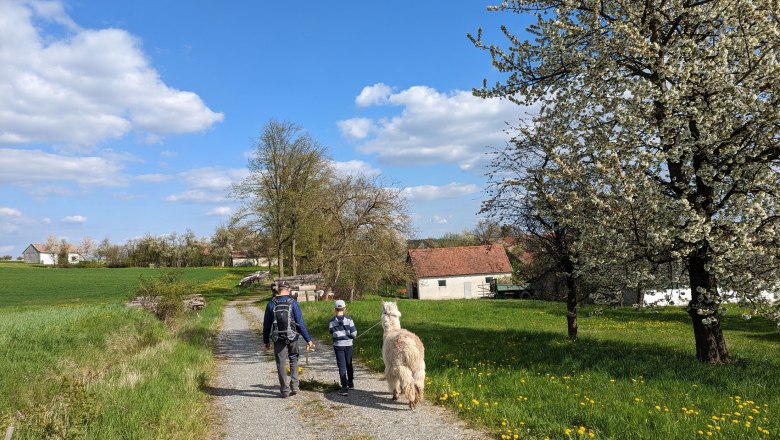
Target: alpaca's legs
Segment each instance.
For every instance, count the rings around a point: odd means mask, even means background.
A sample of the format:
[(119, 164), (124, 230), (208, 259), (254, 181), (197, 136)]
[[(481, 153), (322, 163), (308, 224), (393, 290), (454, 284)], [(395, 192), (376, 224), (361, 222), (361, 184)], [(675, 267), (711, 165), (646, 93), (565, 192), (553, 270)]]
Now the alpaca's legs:
[(392, 373), (392, 368), (388, 366), (385, 369), (385, 378), (387, 382), (389, 390), (392, 394), (392, 400), (398, 400), (399, 396), (399, 385), (397, 377)]

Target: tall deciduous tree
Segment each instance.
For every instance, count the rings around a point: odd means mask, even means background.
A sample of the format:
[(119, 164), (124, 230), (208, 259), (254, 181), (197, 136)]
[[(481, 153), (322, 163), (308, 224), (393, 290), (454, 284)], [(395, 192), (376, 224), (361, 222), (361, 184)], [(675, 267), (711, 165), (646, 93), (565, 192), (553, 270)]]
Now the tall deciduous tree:
[(294, 275), (296, 271), (296, 241), (301, 230), (305, 229), (316, 200), (322, 194), (319, 190), (327, 179), (330, 171), (324, 148), (299, 126), (293, 123), (271, 120), (265, 126), (254, 146), (255, 150), (248, 164), (250, 175), (233, 187), (233, 195), (245, 203), (237, 218), (257, 232), (265, 232), (272, 238), (277, 256), (280, 277), (285, 275), (285, 254), (289, 247)]
[[(623, 261), (641, 257), (649, 261), (671, 260), (686, 266), (692, 297), (687, 309), (692, 320), (698, 359), (712, 364), (730, 361), (721, 326), (721, 304), (727, 292), (734, 292), (746, 301), (760, 302), (762, 291), (777, 291), (780, 284), (777, 261), (779, 256), (780, 170), (780, 109), (778, 93), (780, 86), (780, 31), (778, 2), (771, 0), (646, 0), (589, 0), (527, 1), (505, 1), (495, 10), (535, 14), (538, 22), (529, 29), (535, 40), (523, 41), (506, 28), (507, 46), (482, 43), (480, 34), (471, 38), (476, 45), (491, 52), (494, 67), (510, 75), (502, 82), (474, 91), (482, 97), (505, 97), (520, 103), (541, 103), (545, 109), (535, 122), (549, 132), (551, 141), (546, 151), (557, 166), (547, 171), (549, 177), (583, 183), (559, 201), (571, 223), (591, 245), (604, 245), (608, 252), (583, 255), (584, 267), (606, 260)], [(652, 277), (646, 270), (635, 271), (635, 283)]]
[[(331, 285), (338, 285), (345, 264), (352, 264), (353, 273), (362, 273), (364, 282), (370, 284), (365, 276), (368, 272), (379, 273), (384, 276), (396, 276), (402, 271), (405, 240), (411, 228), (405, 200), (400, 190), (387, 187), (380, 181), (363, 176), (333, 177), (329, 185), (329, 197), (323, 200), (322, 206), (326, 227), (319, 259), (329, 275)], [(383, 268), (383, 270), (373, 271), (368, 267)]]

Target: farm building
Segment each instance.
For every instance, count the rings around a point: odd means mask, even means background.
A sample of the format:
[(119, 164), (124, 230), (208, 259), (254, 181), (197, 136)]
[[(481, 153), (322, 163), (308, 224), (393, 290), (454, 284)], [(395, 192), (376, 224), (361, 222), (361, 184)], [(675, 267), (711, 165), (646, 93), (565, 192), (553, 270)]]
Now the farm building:
[[(51, 265), (57, 264), (57, 252), (54, 250), (50, 250), (46, 244), (30, 244), (23, 252), (23, 258), (25, 263)], [(80, 262), (82, 258), (77, 249), (73, 245), (69, 245), (68, 254), (68, 260), (70, 264), (76, 264)]]
[(469, 299), (482, 296), (488, 293), (490, 281), (495, 278), (506, 277), (512, 277), (512, 268), (503, 246), (499, 244), (492, 245), (440, 248), (412, 249), (408, 251), (407, 262), (412, 266), (416, 279), (406, 288), (410, 298), (419, 299)]
[[(231, 251), (232, 265), (233, 267), (250, 266), (269, 266), (269, 258), (265, 257), (250, 257), (247, 253), (240, 251)], [(275, 264), (275, 259), (271, 259), (271, 264)]]

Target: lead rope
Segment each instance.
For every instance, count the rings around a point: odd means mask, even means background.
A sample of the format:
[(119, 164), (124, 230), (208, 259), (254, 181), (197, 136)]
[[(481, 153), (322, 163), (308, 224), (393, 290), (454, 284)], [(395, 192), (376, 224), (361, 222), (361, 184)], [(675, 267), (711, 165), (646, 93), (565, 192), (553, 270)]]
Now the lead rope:
[(380, 324), (381, 324), (382, 321), (380, 319), (380, 321), (372, 326), (368, 329), (364, 331), (359, 335), (354, 339), (357, 339), (359, 338), (375, 327)]

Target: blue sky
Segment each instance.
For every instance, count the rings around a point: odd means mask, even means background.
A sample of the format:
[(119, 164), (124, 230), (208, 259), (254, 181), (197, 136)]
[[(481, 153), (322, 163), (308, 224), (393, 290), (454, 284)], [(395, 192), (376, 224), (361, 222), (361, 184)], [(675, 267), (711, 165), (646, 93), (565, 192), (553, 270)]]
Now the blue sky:
[(44, 1), (0, 0), (0, 254), (19, 255), (30, 242), (43, 242), (52, 234), (76, 243), (86, 236), (118, 243), (147, 234), (159, 235), (191, 229), (198, 236), (208, 236), (236, 210), (237, 202), (226, 197), (225, 188), (245, 175), (253, 140), (270, 118), (296, 122), (325, 146), (341, 172), (377, 175), (405, 190), (417, 237), (436, 236), (473, 227), (486, 182), (484, 174), (490, 148), (506, 145), (505, 124), (528, 116), (528, 111), (506, 101), (486, 100), (471, 97), (470, 88), (501, 77), (490, 65), (489, 55), (474, 48), (465, 35), (482, 27), (488, 41), (501, 41), (500, 24), (520, 33), (529, 19), (515, 14), (486, 12), (486, 3), (472, 1), (430, 2), (407, 1), (385, 2), (134, 1), (82, 0)]

